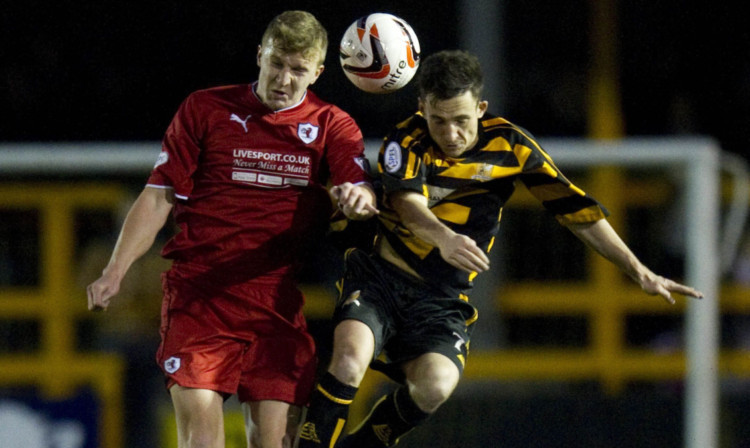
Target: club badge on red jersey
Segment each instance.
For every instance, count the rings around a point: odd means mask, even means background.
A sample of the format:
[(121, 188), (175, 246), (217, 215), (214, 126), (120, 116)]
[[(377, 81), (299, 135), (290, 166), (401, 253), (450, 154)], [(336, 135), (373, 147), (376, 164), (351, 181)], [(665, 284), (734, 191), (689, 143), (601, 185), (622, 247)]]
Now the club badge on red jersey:
[(318, 136), (319, 131), (319, 127), (313, 125), (309, 123), (298, 123), (297, 135), (304, 143), (309, 144), (316, 140)]

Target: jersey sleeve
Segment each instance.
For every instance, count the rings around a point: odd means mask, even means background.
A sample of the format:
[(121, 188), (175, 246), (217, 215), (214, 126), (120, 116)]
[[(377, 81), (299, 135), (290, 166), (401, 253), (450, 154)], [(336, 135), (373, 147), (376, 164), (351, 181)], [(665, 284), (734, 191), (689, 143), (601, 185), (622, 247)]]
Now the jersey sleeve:
[(549, 211), (554, 214), (557, 220), (563, 225), (593, 222), (604, 218), (610, 214), (600, 203), (570, 182), (556, 166), (548, 154), (534, 140), (527, 140), (528, 144), (524, 145), (516, 145), (515, 154), (523, 164), (522, 172), (519, 178), (533, 196)]
[(198, 165), (198, 161), (201, 150), (200, 142), (203, 134), (196, 94), (191, 94), (180, 106), (166, 132), (162, 142), (162, 149), (148, 181), (149, 186), (174, 188), (176, 197), (184, 199), (189, 196), (193, 188), (192, 176)]
[(405, 190), (425, 194), (425, 168), (420, 155), (421, 145), (414, 140), (400, 126), (395, 129), (385, 138), (380, 150), (378, 158), (378, 170), (382, 184), (384, 194)]
[(327, 140), (326, 161), (330, 170), (330, 178), (333, 185), (339, 185), (345, 182), (349, 182), (353, 184), (370, 183), (369, 165), (364, 154), (364, 140), (360, 129), (352, 117), (338, 109), (334, 109), (332, 121), (329, 127)]

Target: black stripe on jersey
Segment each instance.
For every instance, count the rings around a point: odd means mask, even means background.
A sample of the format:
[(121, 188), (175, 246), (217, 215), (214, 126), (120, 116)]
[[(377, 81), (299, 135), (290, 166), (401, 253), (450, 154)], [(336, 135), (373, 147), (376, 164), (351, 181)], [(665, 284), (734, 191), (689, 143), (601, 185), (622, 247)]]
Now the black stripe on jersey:
[(440, 177), (439, 175), (431, 179), (430, 185), (441, 188), (456, 189), (470, 185), (475, 184), (479, 187), (480, 182), (474, 179), (459, 178), (451, 177)]
[(581, 196), (573, 195), (554, 200), (544, 201), (543, 204), (550, 212), (556, 215), (564, 215), (574, 213), (593, 205), (598, 205), (598, 203), (590, 197), (586, 196)]
[(533, 174), (529, 174), (523, 175), (522, 180), (525, 185), (530, 188), (532, 187), (546, 185), (557, 184), (561, 183), (566, 186), (570, 186), (570, 182), (562, 176), (558, 175), (558, 178), (553, 178), (548, 175), (544, 174)]
[(483, 150), (475, 154), (471, 154), (461, 159), (461, 163), (489, 163), (497, 166), (506, 167), (516, 167), (520, 166), (520, 162), (514, 153), (510, 151), (495, 151)]

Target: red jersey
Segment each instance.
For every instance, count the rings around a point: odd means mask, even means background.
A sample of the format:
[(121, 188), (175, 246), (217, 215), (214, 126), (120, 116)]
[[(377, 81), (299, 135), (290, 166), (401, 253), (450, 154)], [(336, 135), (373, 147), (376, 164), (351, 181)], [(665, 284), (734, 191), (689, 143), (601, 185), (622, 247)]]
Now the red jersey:
[(332, 184), (368, 182), (361, 131), (353, 119), (339, 108), (321, 100), (309, 91), (297, 105), (277, 111), (269, 110), (254, 93), (254, 85), (235, 85), (201, 90), (190, 95), (181, 105), (165, 135), (160, 155), (148, 182), (149, 187), (173, 187), (176, 198), (174, 217), (180, 231), (164, 246), (163, 255), (176, 261), (210, 266), (213, 271), (246, 280), (256, 278), (275, 283), (288, 277), (299, 265), (310, 242), (323, 236), (331, 213), (331, 201), (325, 188), (329, 175)]

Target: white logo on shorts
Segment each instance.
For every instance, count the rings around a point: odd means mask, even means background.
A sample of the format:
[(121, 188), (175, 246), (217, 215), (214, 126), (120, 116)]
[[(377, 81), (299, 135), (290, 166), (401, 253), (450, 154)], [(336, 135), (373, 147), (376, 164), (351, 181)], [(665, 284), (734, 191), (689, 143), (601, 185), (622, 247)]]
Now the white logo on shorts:
[(164, 362), (164, 367), (165, 371), (171, 374), (177, 371), (181, 366), (181, 359), (173, 356), (168, 359)]
[(461, 348), (462, 345), (465, 345), (465, 339), (458, 333), (454, 331), (452, 334), (458, 339), (455, 345), (456, 350), (460, 352), (462, 351)]

